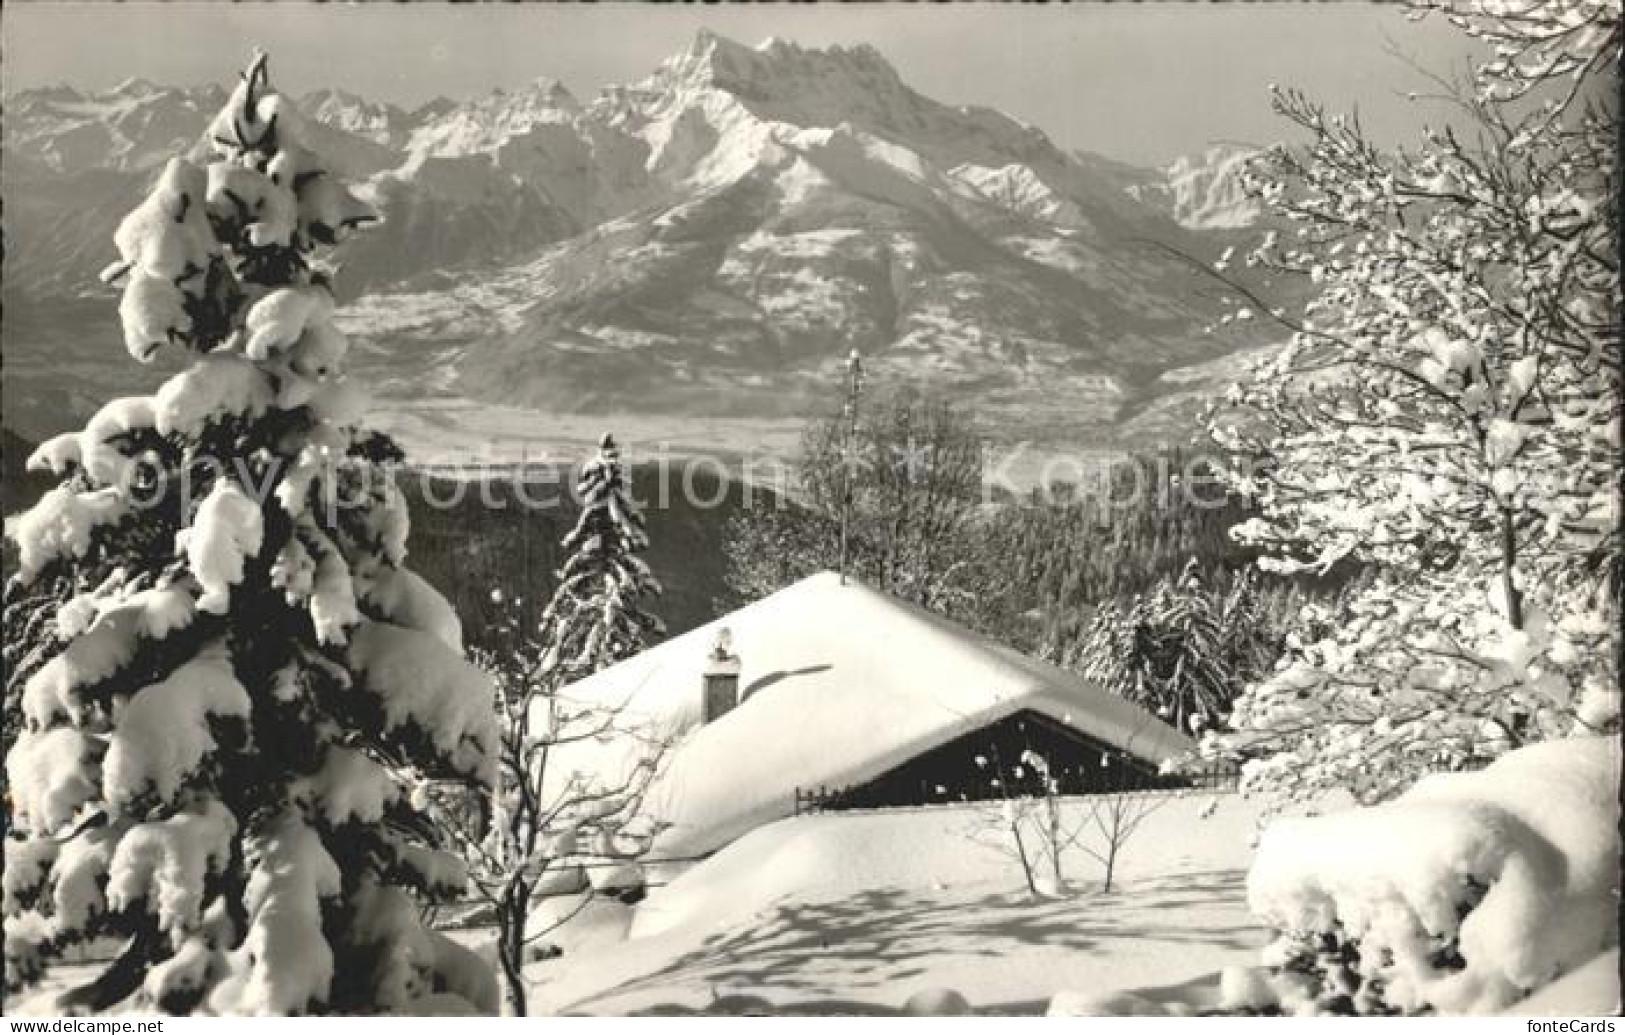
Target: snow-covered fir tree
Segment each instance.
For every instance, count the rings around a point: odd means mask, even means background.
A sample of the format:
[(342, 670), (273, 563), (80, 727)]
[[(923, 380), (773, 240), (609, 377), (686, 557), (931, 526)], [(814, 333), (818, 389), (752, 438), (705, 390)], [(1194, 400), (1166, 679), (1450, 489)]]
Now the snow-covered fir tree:
[(644, 517), (633, 497), (613, 436), (604, 434), (597, 454), (584, 466), (576, 488), (581, 508), (577, 523), (561, 543), (568, 557), (560, 570), (558, 586), (541, 619), (541, 637), (551, 653), (543, 665), (565, 684), (638, 653), (652, 638), (665, 632), (663, 620), (645, 609), (644, 601), (661, 593), (661, 586), (639, 554), (649, 546)]
[(375, 217), (307, 144), (296, 108), (269, 87), (266, 59), (258, 55), (193, 153), (173, 159), (116, 234), (124, 344), (143, 363), (162, 347), (186, 349), (190, 364), (153, 394), (108, 402), (82, 431), (47, 441), (30, 461), (65, 480), (7, 528), (20, 554), (8, 597), (42, 616), (15, 681), (23, 729), (6, 762), (15, 821), (4, 850), (5, 965), (10, 990), (33, 983), (68, 949), (97, 940), (117, 946), (113, 959), (62, 998), (62, 1010), (135, 1009), (226, 1014), (422, 1012), (492, 1010), (496, 986), (487, 966), (419, 921), (424, 899), (461, 892), (465, 871), (403, 789), (412, 773), (489, 785), (497, 756), (488, 677), (463, 658), (459, 621), (441, 596), (404, 566), (407, 511), (384, 463), (399, 455), (388, 440), (360, 429), (363, 396), (344, 376), (345, 337), (333, 326), (334, 297), (313, 253)]
[(1209, 742), (1209, 749), (1248, 757), (1247, 785), (1309, 796), (1339, 785), (1368, 800), (1390, 796), (1430, 769), (1473, 765), (1531, 741), (1617, 728), (1621, 373), (1616, 120), (1610, 72), (1619, 62), (1622, 35), (1619, 3), (1506, 5), (1470, 0), (1419, 2), (1494, 46), (1468, 93), (1454, 99), (1463, 126), (1425, 131), (1418, 146), (1394, 151), (1374, 145), (1356, 119), (1328, 112), (1298, 91), (1277, 90), (1274, 106), (1308, 141), (1267, 151), (1249, 169), (1249, 188), (1284, 225), (1248, 256), (1249, 263), (1320, 286), (1301, 318), (1253, 296), (1240, 315), (1277, 321), (1292, 335), (1215, 417), (1214, 432), (1240, 459), (1234, 487), (1257, 502), (1261, 514), (1234, 530), (1278, 571), (1323, 571), (1350, 557), (1374, 574), (1369, 585), (1335, 613), (1317, 616), (1329, 634), (1297, 645), (1287, 663), (1238, 698), (1230, 733)]
[(1245, 568), (1230, 578), (1228, 584), (1208, 585), (1194, 556), (1177, 577), (1166, 577), (1130, 602), (1108, 602), (1099, 608), (1069, 664), (1102, 687), (1139, 704), (1181, 730), (1196, 733), (1223, 725), (1233, 699), (1243, 686), (1267, 672), (1278, 654), (1256, 600), (1254, 571)]

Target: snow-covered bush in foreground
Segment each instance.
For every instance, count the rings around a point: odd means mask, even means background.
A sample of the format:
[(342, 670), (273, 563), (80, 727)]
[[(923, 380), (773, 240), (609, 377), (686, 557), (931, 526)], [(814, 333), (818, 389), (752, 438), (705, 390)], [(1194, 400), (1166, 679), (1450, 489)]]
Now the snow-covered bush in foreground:
[(464, 870), (400, 787), (410, 771), (488, 785), (495, 757), (489, 680), (462, 657), (459, 625), (443, 598), (404, 567), (406, 508), (383, 466), (394, 446), (359, 429), (360, 396), (345, 380), (328, 279), (311, 265), (312, 251), (372, 216), (304, 145), (297, 110), (269, 88), (264, 57), (257, 58), (191, 158), (175, 158), (116, 235), (126, 347), (142, 362), (163, 346), (184, 346), (192, 363), (150, 397), (114, 400), (81, 431), (47, 442), (32, 460), (65, 480), (7, 529), (19, 546), (20, 568), (7, 590), (7, 606), (27, 606), (32, 642), (6, 686), (23, 728), (6, 761), (15, 820), (4, 850), (5, 967), (8, 991), (33, 983), (67, 949), (89, 940), (116, 940), (117, 957), (60, 999), (59, 1009), (281, 1014), (311, 1012), (443, 1012), (493, 1009), (496, 989), (488, 967), (419, 923), (421, 900), (461, 890)]
[(1587, 737), (1536, 745), (1506, 754), (1481, 772), (1433, 775), (1393, 802), (1319, 817), (1278, 820), (1266, 830), (1247, 882), (1250, 907), (1280, 935), (1264, 954), (1270, 977), (1261, 984), (1226, 975), (1225, 1008), (1305, 1013), (1482, 1013), (1498, 1011), (1618, 943), (1620, 860), (1618, 789), (1621, 745), (1617, 737)]

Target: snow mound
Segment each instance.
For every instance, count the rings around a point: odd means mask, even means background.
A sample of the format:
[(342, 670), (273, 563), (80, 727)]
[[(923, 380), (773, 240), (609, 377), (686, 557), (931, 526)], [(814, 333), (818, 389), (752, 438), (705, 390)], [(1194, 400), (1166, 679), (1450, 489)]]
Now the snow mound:
[(1604, 953), (1508, 1008), (1507, 1015), (1527, 1017), (1536, 1016), (1614, 1016), (1620, 1013), (1622, 1004), (1619, 948)]
[(970, 1004), (964, 995), (954, 989), (924, 989), (910, 996), (903, 1006), (903, 1013), (908, 1016), (966, 1016), (973, 1012)]
[(6, 768), (13, 806), (19, 819), (33, 822), (48, 830), (60, 828), (73, 818), (81, 806), (94, 796), (95, 787), (84, 771), (84, 761), (91, 753), (92, 744), (89, 738), (72, 727), (58, 727), (51, 730), (23, 735), (7, 754)]
[(177, 547), (185, 551), (192, 574), (204, 591), (197, 599), (198, 610), (223, 615), (229, 603), (229, 588), (243, 579), (245, 562), (258, 553), (263, 539), (263, 517), (256, 503), (233, 481), (221, 477), (199, 507), (191, 527), (177, 533)]
[[(1253, 912), (1283, 933), (1265, 961), (1288, 965), (1326, 935), (1358, 947), (1357, 974), (1347, 975), (1356, 1011), (1377, 986), (1384, 1004), (1407, 1012), (1482, 1013), (1501, 1009), (1617, 942), (1619, 740), (1614, 736), (1547, 742), (1509, 753), (1481, 772), (1430, 777), (1393, 802), (1325, 817), (1277, 821), (1266, 831), (1247, 883)], [(1284, 1004), (1307, 1011), (1313, 1004)]]
[(356, 580), (360, 595), (394, 625), (426, 632), (452, 650), (459, 652), (463, 650), (463, 634), (460, 620), (451, 605), (428, 582), (415, 572), (399, 567), (383, 567), (363, 574)]
[(336, 897), (341, 889), (341, 873), (316, 832), (292, 812), (285, 812), (249, 843), (250, 874), (244, 902), (248, 912), (248, 932), (241, 945), (231, 953), (237, 962), (231, 974), (214, 989), (208, 1005), (217, 1013), (275, 1016), (302, 1012), (325, 999), (335, 972), (332, 950), (322, 928), (322, 900)]
[(231, 841), (237, 830), (237, 822), (220, 802), (206, 802), (165, 819), (136, 824), (119, 842), (109, 864), (105, 898), (111, 910), (124, 910), (141, 901), (152, 902), (160, 929), (177, 933), (195, 928), (203, 901), (202, 885), (206, 876), (223, 873), (231, 860)]
[(1053, 997), (1046, 1011), (1046, 1017), (1116, 1017), (1139, 1016), (1164, 1016), (1169, 1013), (1162, 1005), (1130, 992), (1117, 992), (1102, 994), (1071, 992), (1060, 992)]
[(634, 914), (634, 908), (615, 899), (588, 890), (572, 894), (544, 897), (528, 918), (526, 936), (537, 940), (534, 944), (555, 946), (567, 956), (597, 948), (609, 948), (624, 942), (630, 933)]

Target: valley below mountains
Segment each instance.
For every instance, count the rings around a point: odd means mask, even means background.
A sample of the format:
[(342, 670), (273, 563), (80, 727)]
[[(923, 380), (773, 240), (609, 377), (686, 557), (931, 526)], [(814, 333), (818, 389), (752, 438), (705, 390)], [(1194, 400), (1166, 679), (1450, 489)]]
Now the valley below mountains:
[[(1105, 448), (1188, 435), (1193, 407), (1271, 337), (1256, 325), (1213, 327), (1229, 308), (1222, 285), (1193, 266), (1251, 239), (1256, 216), (1234, 181), (1239, 152), (1222, 147), (1154, 171), (1059, 147), (1041, 130), (989, 109), (946, 105), (912, 90), (878, 51), (866, 46), (811, 49), (777, 40), (750, 47), (705, 32), (640, 83), (609, 88), (587, 103), (551, 79), (470, 101), (437, 100), (413, 112), (328, 89), (300, 99), (316, 140), (382, 212), (385, 221), (336, 252), (343, 329), (352, 336), (351, 362), (375, 396), (381, 419), (418, 456), (476, 455), (493, 441), (567, 453), (599, 423), (634, 422), (631, 445), (678, 438), (697, 451), (792, 448), (799, 419), (838, 407), (844, 359), (858, 349), (874, 386), (927, 388), (963, 400), (994, 439)], [(218, 88), (176, 90), (134, 80), (92, 95), (63, 87), (18, 92), (5, 100), (4, 421), (32, 440), (74, 426), (106, 398), (155, 385), (169, 370), (159, 364), (142, 385), (117, 361), (116, 296), (95, 278), (112, 254), (112, 232), (171, 152), (193, 142), (223, 98)]]

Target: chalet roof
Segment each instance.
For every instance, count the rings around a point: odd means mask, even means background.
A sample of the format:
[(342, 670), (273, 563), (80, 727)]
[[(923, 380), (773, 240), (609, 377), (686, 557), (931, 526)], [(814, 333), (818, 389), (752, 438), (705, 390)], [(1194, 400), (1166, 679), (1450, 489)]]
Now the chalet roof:
[[(1055, 666), (1034, 659), (939, 616), (827, 571), (807, 579), (577, 683), (565, 694), (624, 707), (681, 737), (649, 802), (654, 815), (674, 825), (662, 843), (663, 853), (711, 851), (756, 827), (791, 814), (797, 787), (854, 785), (871, 779), (921, 753), (1024, 708), (1034, 710), (1145, 761), (1157, 763), (1190, 750), (1194, 742), (1141, 708)], [(701, 725), (704, 670), (720, 629), (728, 629), (741, 666), (739, 707), (709, 724)]]

